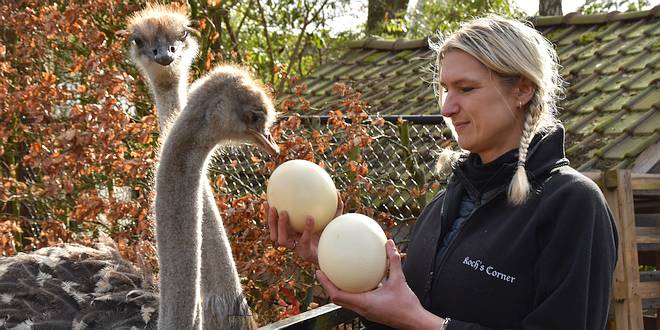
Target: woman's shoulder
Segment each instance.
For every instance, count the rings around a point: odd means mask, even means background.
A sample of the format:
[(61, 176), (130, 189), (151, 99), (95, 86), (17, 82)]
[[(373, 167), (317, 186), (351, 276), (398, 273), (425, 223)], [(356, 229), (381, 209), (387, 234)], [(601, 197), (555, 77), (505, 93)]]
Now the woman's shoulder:
[[(534, 207), (538, 226), (547, 229), (542, 231), (547, 240), (554, 236), (566, 237), (566, 244), (590, 237), (595, 240), (611, 241), (615, 246), (617, 238), (613, 215), (602, 192), (596, 183), (588, 177), (571, 167), (564, 166), (555, 170), (547, 179), (540, 192), (538, 202)], [(585, 235), (586, 231), (592, 234)]]
[(607, 214), (609, 208), (606, 200), (598, 185), (588, 177), (573, 168), (567, 166), (563, 166), (554, 170), (541, 186), (539, 190), (539, 209), (547, 211), (552, 210), (558, 212), (562, 212), (559, 210), (570, 210), (577, 214), (584, 212), (596, 214)]
[(553, 170), (542, 185), (542, 190), (546, 193), (553, 193), (557, 192), (566, 193), (591, 194), (602, 195), (602, 192), (596, 183), (588, 177), (573, 168), (569, 166), (562, 166)]

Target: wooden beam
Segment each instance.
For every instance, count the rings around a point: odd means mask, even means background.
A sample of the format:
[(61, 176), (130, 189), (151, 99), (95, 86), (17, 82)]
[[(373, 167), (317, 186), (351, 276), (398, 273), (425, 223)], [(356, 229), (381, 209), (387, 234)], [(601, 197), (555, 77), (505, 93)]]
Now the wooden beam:
[[(632, 189), (636, 191), (645, 191), (660, 190), (660, 174), (638, 173), (631, 173), (631, 177)], [(598, 171), (594, 171), (582, 172), (582, 174), (586, 176), (596, 183), (602, 188), (606, 184), (611, 188), (615, 187), (617, 183), (616, 178), (616, 171), (611, 170), (605, 173)]]
[(650, 282), (644, 282), (640, 283), (639, 288), (639, 294), (641, 297), (643, 299), (660, 298), (660, 282), (654, 281)]
[(660, 160), (660, 142), (658, 142), (653, 145), (645, 149), (636, 159), (633, 164), (632, 171), (636, 173), (646, 173), (654, 167)]
[(632, 186), (632, 190), (660, 190), (660, 174), (633, 174), (631, 178)]
[(613, 288), (613, 305), (615, 320), (615, 328), (629, 330), (643, 329), (643, 321), (641, 297), (639, 293), (639, 278), (636, 231), (634, 217), (633, 193), (631, 182), (631, 174), (629, 170), (618, 170), (605, 172), (604, 183), (601, 188), (615, 217), (619, 238), (618, 261), (615, 270)]
[(636, 239), (637, 243), (642, 244), (646, 243), (647, 244), (660, 244), (660, 227), (636, 227), (636, 234), (637, 238)]

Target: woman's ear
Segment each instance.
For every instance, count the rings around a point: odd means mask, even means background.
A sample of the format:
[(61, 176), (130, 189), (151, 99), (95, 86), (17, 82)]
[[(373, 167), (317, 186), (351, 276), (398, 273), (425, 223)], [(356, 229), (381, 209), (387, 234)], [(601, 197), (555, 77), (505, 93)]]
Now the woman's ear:
[(515, 103), (525, 105), (530, 102), (536, 91), (536, 86), (528, 79), (524, 77), (521, 77), (516, 84), (514, 91), (514, 96), (518, 102)]

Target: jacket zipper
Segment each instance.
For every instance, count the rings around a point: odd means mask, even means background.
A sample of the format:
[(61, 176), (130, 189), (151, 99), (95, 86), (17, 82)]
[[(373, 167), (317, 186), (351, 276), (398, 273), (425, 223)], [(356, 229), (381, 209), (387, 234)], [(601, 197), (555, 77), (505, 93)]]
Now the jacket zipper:
[[(439, 263), (436, 263), (437, 253), (434, 255), (433, 266), (429, 274), (429, 278), (427, 287), (426, 294), (429, 299), (427, 299), (432, 305), (431, 289), (435, 280), (436, 270), (441, 268), (447, 260), (449, 255), (453, 252), (453, 249), (461, 237), (463, 233), (465, 228), (470, 221), (473, 215), (482, 207), (496, 198), (504, 189), (496, 193), (489, 199), (482, 203), (481, 196), (477, 199), (476, 204), (474, 208), (467, 217), (467, 218), (452, 241), (450, 242)], [(436, 247), (439, 243), (441, 242), (437, 242)]]

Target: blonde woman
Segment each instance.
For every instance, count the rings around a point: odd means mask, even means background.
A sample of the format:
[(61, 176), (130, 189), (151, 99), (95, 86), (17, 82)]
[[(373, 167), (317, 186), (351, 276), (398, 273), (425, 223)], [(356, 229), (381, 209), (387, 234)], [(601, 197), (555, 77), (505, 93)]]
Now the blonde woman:
[[(617, 237), (612, 216), (600, 191), (594, 183), (570, 167), (564, 153), (564, 129), (554, 118), (557, 97), (561, 90), (556, 53), (550, 43), (534, 29), (522, 23), (494, 15), (469, 22), (434, 47), (437, 53), (437, 82), (442, 91), (438, 93), (441, 111), (464, 153), (449, 156), (452, 174), (445, 189), (426, 207), (416, 222), (403, 267), (393, 242), (388, 241), (387, 248), (390, 263), (389, 276), (378, 289), (362, 294), (351, 294), (337, 289), (320, 270), (317, 277), (333, 301), (362, 315), (369, 328), (432, 329), (604, 329), (607, 318), (613, 270), (616, 262)], [(293, 248), (308, 260), (315, 261), (317, 238), (306, 232), (300, 237), (294, 237), (286, 230), (287, 216), (272, 209), (269, 215), (272, 239)]]

